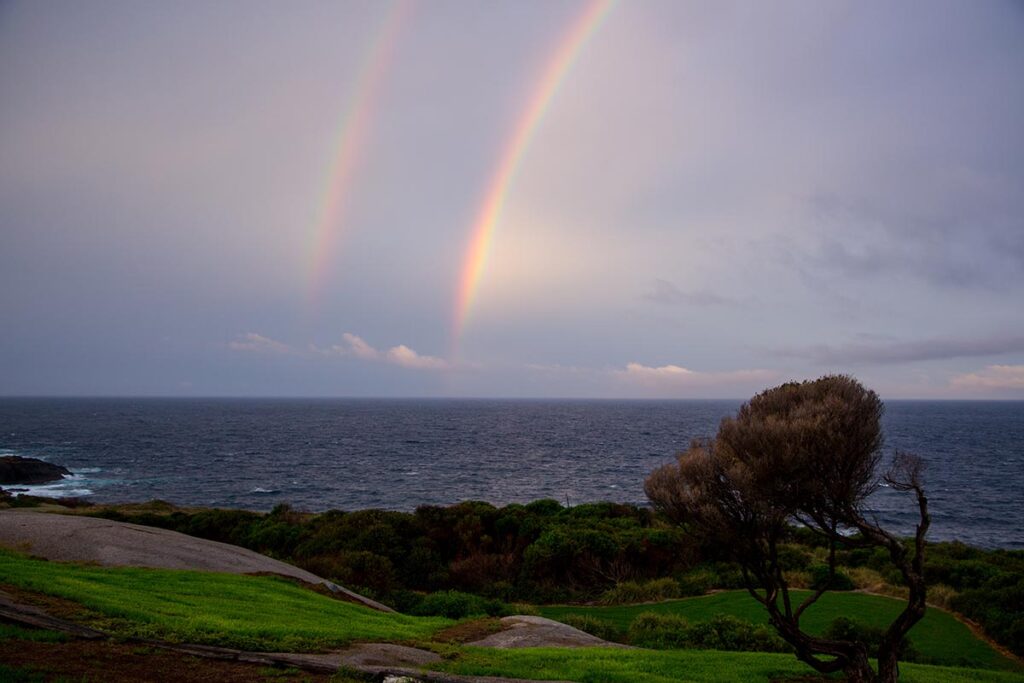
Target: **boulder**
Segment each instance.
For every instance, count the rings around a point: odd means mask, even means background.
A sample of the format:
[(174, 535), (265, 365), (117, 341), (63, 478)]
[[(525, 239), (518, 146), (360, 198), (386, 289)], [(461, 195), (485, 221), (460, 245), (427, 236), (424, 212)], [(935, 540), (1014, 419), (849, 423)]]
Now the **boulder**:
[(0, 460), (0, 484), (5, 485), (12, 484), (33, 485), (46, 483), (59, 480), (64, 476), (70, 476), (71, 472), (67, 468), (37, 459), (18, 456), (2, 456)]

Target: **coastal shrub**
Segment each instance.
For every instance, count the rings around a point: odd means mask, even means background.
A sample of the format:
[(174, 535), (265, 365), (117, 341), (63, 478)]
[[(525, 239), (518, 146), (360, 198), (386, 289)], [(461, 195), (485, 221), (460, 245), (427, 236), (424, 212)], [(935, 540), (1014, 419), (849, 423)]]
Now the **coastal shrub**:
[(479, 596), (458, 591), (443, 591), (430, 594), (423, 597), (419, 604), (413, 607), (410, 613), (416, 616), (441, 616), (453, 619), (460, 619), (471, 616), (510, 616), (513, 612), (512, 608), (507, 604), (497, 600), (483, 598)]
[(610, 621), (589, 615), (571, 614), (563, 618), (562, 622), (568, 625), (595, 636), (604, 640), (615, 642), (622, 642), (625, 638), (625, 633)]
[[(878, 648), (884, 636), (884, 630), (877, 626), (868, 625), (848, 617), (842, 616), (833, 620), (823, 633), (824, 637), (837, 640), (855, 640), (865, 643), (868, 647), (870, 657), (878, 657)], [(899, 643), (897, 656), (900, 661), (916, 662), (921, 661), (921, 657), (912, 644), (908, 637), (904, 637)]]
[(785, 581), (790, 588), (809, 588), (812, 582), (812, 578), (808, 571), (788, 570), (783, 573)]
[(951, 609), (953, 601), (957, 596), (958, 592), (950, 586), (943, 584), (936, 584), (929, 587), (928, 592), (928, 602), (933, 605), (941, 607), (945, 609)]
[(673, 614), (661, 614), (650, 612), (644, 612), (639, 615), (631, 622), (628, 632), (628, 640), (630, 644), (640, 647), (655, 649), (680, 649), (689, 647), (690, 643), (689, 636), (690, 624), (684, 617)]
[(514, 573), (514, 558), (507, 555), (488, 553), (475, 553), (463, 558), (454, 560), (449, 564), (448, 571), (452, 583), (460, 588), (477, 592), (483, 592), (496, 581), (506, 582)]
[(701, 595), (716, 587), (716, 582), (718, 578), (717, 574), (703, 567), (698, 568), (676, 575), (676, 581), (679, 587), (679, 593), (681, 597), (685, 597)]
[(754, 624), (731, 615), (720, 614), (707, 621), (694, 623), (689, 630), (688, 639), (690, 646), (695, 648), (737, 651), (785, 652), (791, 651), (790, 646), (770, 627), (764, 624)]
[(850, 577), (838, 568), (830, 579), (828, 566), (824, 564), (813, 564), (808, 567), (807, 571), (811, 580), (809, 588), (816, 590), (823, 588), (836, 591), (848, 591), (854, 589), (854, 584)]
[(413, 591), (405, 589), (400, 589), (390, 592), (383, 600), (384, 604), (404, 614), (413, 614), (423, 600), (423, 594)]
[(807, 569), (812, 562), (813, 558), (812, 554), (807, 549), (795, 544), (788, 543), (781, 546), (778, 555), (778, 559), (781, 566), (786, 570), (794, 571)]
[(663, 614), (647, 612), (639, 614), (632, 622), (628, 632), (629, 642), (634, 645), (654, 649), (710, 649), (734, 651), (787, 652), (791, 649), (769, 626), (762, 624), (756, 625), (731, 615), (719, 614), (706, 621), (690, 622), (683, 617), (675, 614)]
[(369, 593), (377, 597), (383, 597), (397, 587), (394, 567), (388, 558), (365, 551), (349, 551), (328, 555), (321, 555), (301, 561), (300, 566), (308, 571), (364, 593)]
[(713, 587), (721, 589), (739, 589), (745, 587), (741, 570), (737, 564), (729, 562), (715, 562), (707, 564), (707, 568), (712, 572), (714, 579)]
[(665, 578), (644, 582), (625, 581), (618, 584), (602, 594), (598, 602), (607, 605), (652, 602), (680, 597), (680, 585), (673, 579), (665, 576)]
[(966, 616), (981, 623), (987, 633), (1019, 656), (1024, 656), (1024, 574), (1017, 576), (1015, 582), (1003, 581), (992, 581), (981, 587), (965, 590), (952, 599), (952, 607)]
[[(884, 579), (880, 573), (874, 570), (864, 566), (856, 566), (846, 570), (847, 575), (849, 576), (855, 588), (875, 592), (879, 592), (885, 583)], [(933, 589), (929, 588), (929, 595)]]

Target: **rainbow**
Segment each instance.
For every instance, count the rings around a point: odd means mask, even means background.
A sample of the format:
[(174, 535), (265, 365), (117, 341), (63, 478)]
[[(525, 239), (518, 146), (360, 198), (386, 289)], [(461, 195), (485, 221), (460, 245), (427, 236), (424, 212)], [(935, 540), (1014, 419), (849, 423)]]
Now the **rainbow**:
[(523, 112), (505, 145), (498, 164), (488, 185), (472, 228), (470, 241), (464, 258), (457, 296), (453, 336), (453, 356), (457, 355), (458, 347), (487, 259), (490, 246), (512, 183), (533, 138), (551, 104), (584, 46), (600, 27), (613, 6), (615, 0), (588, 0), (579, 14), (559, 41), (551, 57), (546, 63)]
[(341, 231), (341, 224), (351, 191), (354, 171), (362, 148), (369, 134), (371, 118), (383, 78), (388, 69), (397, 39), (412, 10), (413, 4), (410, 0), (394, 0), (374, 32), (361, 61), (355, 83), (340, 123), (327, 180), (317, 212), (313, 230), (309, 287), (310, 302), (315, 307), (326, 279)]

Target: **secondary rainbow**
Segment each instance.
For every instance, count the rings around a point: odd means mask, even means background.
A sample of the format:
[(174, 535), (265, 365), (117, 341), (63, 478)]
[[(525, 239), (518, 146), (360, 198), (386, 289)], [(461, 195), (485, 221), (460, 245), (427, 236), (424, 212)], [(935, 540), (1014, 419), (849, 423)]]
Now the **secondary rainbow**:
[(473, 224), (470, 242), (463, 261), (457, 297), (453, 335), (453, 356), (457, 355), (458, 347), (488, 256), (490, 246), (512, 183), (533, 137), (561, 86), (584, 46), (600, 27), (614, 5), (613, 0), (589, 0), (558, 43), (551, 58), (547, 61), (524, 109), (504, 147)]
[(351, 193), (354, 171), (369, 134), (374, 106), (393, 54), (396, 41), (412, 10), (412, 0), (394, 0), (377, 27), (364, 53), (356, 79), (341, 120), (333, 149), (332, 161), (317, 212), (312, 237), (309, 294), (310, 303), (315, 307), (321, 294), (342, 231), (344, 215)]

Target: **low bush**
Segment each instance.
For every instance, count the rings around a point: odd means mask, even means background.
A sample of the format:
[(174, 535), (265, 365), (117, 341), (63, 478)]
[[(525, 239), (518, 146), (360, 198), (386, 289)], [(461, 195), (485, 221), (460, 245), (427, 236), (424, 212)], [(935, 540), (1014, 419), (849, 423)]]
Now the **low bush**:
[(512, 608), (507, 604), (497, 600), (487, 599), (471, 594), (458, 591), (443, 591), (427, 595), (411, 608), (410, 613), (415, 616), (441, 616), (453, 619), (460, 619), (471, 616), (510, 616), (513, 612)]
[(813, 564), (808, 567), (807, 571), (811, 578), (811, 582), (809, 588), (816, 590), (823, 588), (836, 591), (848, 591), (854, 589), (854, 584), (850, 577), (841, 570), (837, 568), (834, 575), (830, 579), (829, 572), (829, 567), (825, 564)]
[(625, 634), (613, 623), (607, 620), (587, 615), (583, 615), (571, 614), (562, 619), (563, 623), (607, 641), (622, 642), (625, 638)]
[(643, 602), (653, 602), (680, 597), (680, 585), (673, 579), (668, 577), (642, 583), (634, 582), (621, 582), (601, 595), (599, 602), (606, 605), (642, 603)]
[(936, 584), (927, 587), (927, 603), (947, 609), (950, 609), (954, 599), (958, 596), (958, 592), (950, 586), (943, 584)]
[[(847, 617), (838, 617), (832, 621), (823, 634), (824, 637), (837, 640), (843, 640), (862, 641), (868, 645), (870, 657), (877, 657), (878, 648), (884, 635), (883, 629), (875, 626), (871, 626)], [(902, 661), (914, 662), (921, 661), (920, 655), (914, 648), (909, 638), (904, 637), (900, 644), (898, 658)]]
[(690, 630), (689, 639), (691, 646), (696, 648), (738, 651), (781, 652), (791, 651), (789, 646), (770, 626), (763, 624), (754, 624), (730, 615), (717, 615), (709, 621), (695, 623)]
[(730, 615), (719, 614), (708, 621), (691, 623), (681, 616), (646, 612), (636, 617), (630, 627), (628, 634), (629, 642), (633, 645), (655, 649), (710, 649), (736, 651), (786, 652), (791, 648), (767, 625), (757, 625)]
[(809, 588), (812, 582), (812, 577), (807, 571), (793, 570), (784, 571), (784, 577), (790, 589), (805, 589)]
[(952, 607), (967, 616), (980, 622), (988, 634), (1017, 654), (1024, 655), (1024, 576), (1018, 576), (1015, 583), (1004, 585), (991, 581), (982, 587), (963, 591), (951, 601)]
[(706, 568), (698, 568), (676, 576), (676, 581), (679, 587), (680, 597), (686, 597), (703, 595), (713, 588), (717, 587), (716, 583), (718, 576)]
[(855, 588), (875, 592), (880, 592), (885, 583), (885, 581), (881, 574), (875, 570), (864, 566), (859, 566), (846, 569), (846, 572), (850, 578)]
[(659, 614), (651, 612), (646, 612), (637, 616), (630, 625), (628, 632), (628, 641), (635, 646), (655, 649), (682, 649), (689, 646), (689, 622), (681, 616), (670, 614)]

